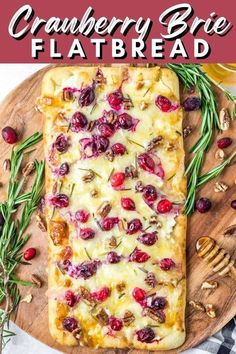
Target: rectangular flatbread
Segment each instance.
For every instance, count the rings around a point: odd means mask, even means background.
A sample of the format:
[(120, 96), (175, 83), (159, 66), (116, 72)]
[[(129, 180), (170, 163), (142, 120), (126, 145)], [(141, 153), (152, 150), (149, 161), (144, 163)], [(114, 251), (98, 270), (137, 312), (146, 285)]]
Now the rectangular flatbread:
[(48, 232), (49, 252), (48, 277), (49, 327), (52, 336), (63, 345), (78, 345), (96, 348), (132, 348), (149, 350), (172, 349), (180, 346), (185, 341), (185, 300), (186, 290), (185, 267), (185, 247), (186, 217), (183, 212), (186, 190), (186, 181), (184, 175), (184, 153), (182, 131), (182, 110), (179, 103), (179, 83), (175, 73), (166, 68), (117, 66), (111, 67), (72, 67), (56, 67), (47, 72), (43, 79), (41, 96), (38, 102), (38, 107), (45, 117), (44, 130), (44, 140), (46, 164), (46, 185), (45, 208)]

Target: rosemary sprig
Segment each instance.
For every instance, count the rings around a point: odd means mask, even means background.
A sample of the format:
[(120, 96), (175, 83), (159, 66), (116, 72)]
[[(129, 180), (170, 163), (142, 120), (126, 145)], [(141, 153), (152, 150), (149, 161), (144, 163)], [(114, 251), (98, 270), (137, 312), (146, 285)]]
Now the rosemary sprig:
[[(7, 201), (0, 204), (0, 208), (4, 221), (0, 236), (0, 304), (4, 301), (5, 307), (0, 314), (0, 352), (8, 339), (13, 334), (4, 328), (8, 324), (11, 313), (16, 309), (20, 301), (20, 294), (18, 285), (32, 285), (31, 283), (25, 282), (17, 278), (16, 274), (17, 266), (22, 263), (22, 254), (21, 249), (29, 239), (29, 235), (23, 235), (29, 224), (33, 212), (36, 208), (39, 201), (43, 184), (44, 163), (35, 161), (35, 166), (36, 174), (31, 191), (23, 194), (23, 189), (26, 177), (20, 177), (21, 163), (26, 150), (39, 142), (42, 138), (42, 134), (36, 133), (25, 140), (19, 145), (15, 146), (12, 151), (11, 158), (11, 172), (8, 186), (7, 197)], [(23, 209), (18, 219), (16, 213), (18, 210), (18, 206), (23, 204)]]

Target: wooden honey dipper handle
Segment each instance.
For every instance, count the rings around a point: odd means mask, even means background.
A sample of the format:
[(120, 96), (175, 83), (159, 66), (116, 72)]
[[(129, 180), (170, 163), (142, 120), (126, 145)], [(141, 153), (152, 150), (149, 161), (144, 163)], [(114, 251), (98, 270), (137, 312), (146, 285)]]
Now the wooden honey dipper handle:
[(230, 255), (222, 248), (220, 248), (216, 241), (209, 237), (203, 237), (199, 238), (196, 244), (196, 249), (198, 256), (205, 260), (211, 267), (213, 271), (213, 272), (217, 272), (219, 275), (223, 276), (228, 275), (234, 279), (236, 280), (236, 268), (234, 264), (234, 260), (232, 260)]

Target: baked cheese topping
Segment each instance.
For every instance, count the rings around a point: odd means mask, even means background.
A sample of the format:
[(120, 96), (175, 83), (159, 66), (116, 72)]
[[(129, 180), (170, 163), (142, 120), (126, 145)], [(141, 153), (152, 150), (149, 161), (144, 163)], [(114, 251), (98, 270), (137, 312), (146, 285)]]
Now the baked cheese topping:
[(51, 333), (62, 343), (70, 345), (79, 344), (94, 347), (124, 347), (150, 349), (168, 349), (180, 345), (184, 339), (185, 275), (185, 217), (181, 214), (185, 196), (184, 157), (182, 135), (182, 113), (179, 103), (178, 81), (174, 73), (167, 69), (122, 67), (67, 67), (53, 69), (46, 74), (38, 106), (45, 116), (45, 151), (47, 167), (45, 200), (49, 239), (49, 312)]

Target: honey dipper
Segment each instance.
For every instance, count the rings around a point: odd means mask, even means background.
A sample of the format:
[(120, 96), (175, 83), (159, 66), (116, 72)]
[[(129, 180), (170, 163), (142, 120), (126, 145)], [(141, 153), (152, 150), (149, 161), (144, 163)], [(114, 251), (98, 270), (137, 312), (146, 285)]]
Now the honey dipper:
[(236, 280), (236, 268), (234, 265), (234, 260), (232, 260), (230, 255), (222, 248), (220, 248), (216, 241), (209, 237), (202, 237), (200, 238), (199, 238), (196, 244), (196, 249), (198, 256), (205, 260), (211, 267), (213, 272), (217, 272), (220, 276), (230, 275), (229, 276)]

